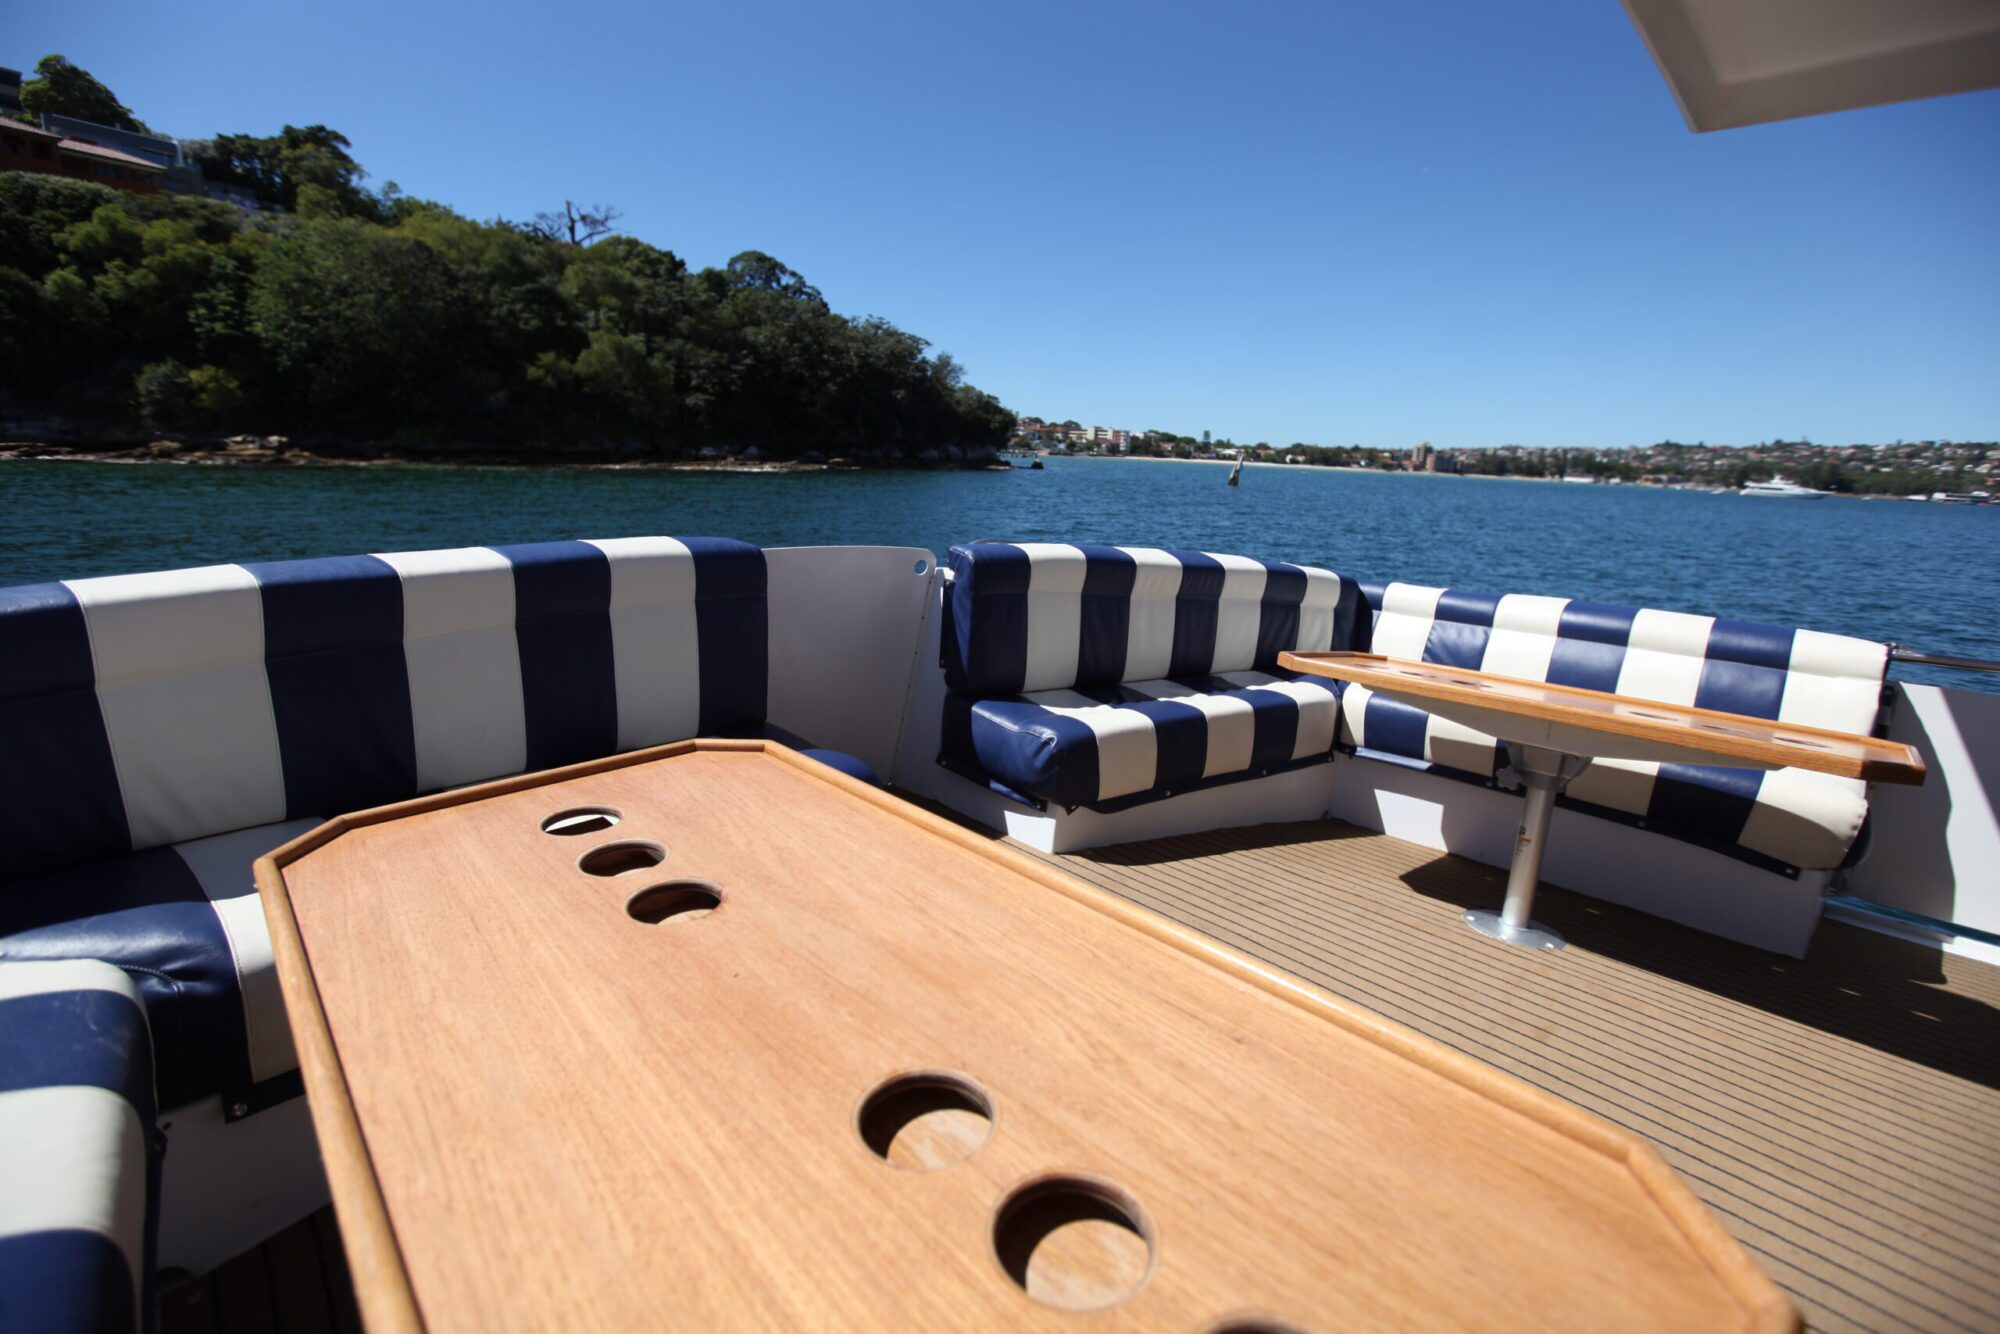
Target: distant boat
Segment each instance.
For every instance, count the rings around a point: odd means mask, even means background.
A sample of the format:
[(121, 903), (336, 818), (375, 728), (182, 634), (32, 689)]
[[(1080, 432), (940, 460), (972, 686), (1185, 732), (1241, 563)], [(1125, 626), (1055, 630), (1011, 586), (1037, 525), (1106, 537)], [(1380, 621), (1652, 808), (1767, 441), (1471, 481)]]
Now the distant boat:
[(1749, 496), (1775, 498), (1815, 499), (1824, 497), (1832, 493), (1799, 485), (1780, 476), (1769, 481), (1754, 481), (1745, 483), (1738, 494)]
[(1239, 457), (1227, 479), (1227, 485), (1233, 487), (1239, 486), (1243, 467), (1243, 460)]

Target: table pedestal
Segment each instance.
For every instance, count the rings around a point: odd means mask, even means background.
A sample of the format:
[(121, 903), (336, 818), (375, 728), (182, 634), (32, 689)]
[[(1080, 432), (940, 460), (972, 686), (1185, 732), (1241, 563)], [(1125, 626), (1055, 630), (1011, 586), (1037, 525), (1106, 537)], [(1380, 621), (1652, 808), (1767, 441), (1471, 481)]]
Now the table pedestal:
[(1511, 861), (1506, 896), (1500, 911), (1474, 910), (1464, 913), (1464, 920), (1482, 934), (1520, 947), (1561, 950), (1567, 942), (1561, 935), (1531, 920), (1531, 911), (1540, 876), (1545, 846), (1556, 796), (1590, 763), (1588, 758), (1509, 741), (1509, 761), (1525, 787), (1524, 810)]

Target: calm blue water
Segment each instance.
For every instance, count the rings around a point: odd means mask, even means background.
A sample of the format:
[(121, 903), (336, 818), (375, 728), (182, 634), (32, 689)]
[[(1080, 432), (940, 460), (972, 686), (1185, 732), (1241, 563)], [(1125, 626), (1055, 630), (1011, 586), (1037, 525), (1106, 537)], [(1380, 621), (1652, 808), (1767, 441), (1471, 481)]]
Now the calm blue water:
[[(0, 584), (210, 563), (563, 538), (665, 533), (730, 535), (765, 545), (908, 544), (936, 551), (969, 538), (1106, 542), (1240, 552), (1326, 566), (1346, 573), (1481, 590), (1560, 594), (1794, 624), (1980, 657), (2000, 658), (2000, 509), (1852, 500), (1770, 501), (1724, 495), (1447, 477), (1250, 468), (1238, 489), (1223, 486), (1224, 466), (1055, 458), (1043, 472), (766, 475), (494, 469), (257, 469), (0, 461)], [(1898, 667), (1897, 675), (2000, 691), (2000, 678)]]

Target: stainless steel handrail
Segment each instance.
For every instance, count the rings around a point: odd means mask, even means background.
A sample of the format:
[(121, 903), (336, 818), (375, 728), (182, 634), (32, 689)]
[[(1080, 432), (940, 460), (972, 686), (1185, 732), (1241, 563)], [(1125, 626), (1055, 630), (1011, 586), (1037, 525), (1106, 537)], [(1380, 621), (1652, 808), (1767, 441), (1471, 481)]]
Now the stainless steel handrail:
[(1887, 644), (1891, 661), (1914, 663), (1988, 673), (2000, 673), (2000, 661), (1972, 658), (1943, 654), (1934, 654), (1912, 649), (1894, 642)]
[(1981, 929), (1963, 925), (1845, 894), (1828, 894), (1823, 903), (1854, 913), (1888, 919), (1945, 935), (1952, 935), (1990, 945), (2000, 946), (2000, 935)]

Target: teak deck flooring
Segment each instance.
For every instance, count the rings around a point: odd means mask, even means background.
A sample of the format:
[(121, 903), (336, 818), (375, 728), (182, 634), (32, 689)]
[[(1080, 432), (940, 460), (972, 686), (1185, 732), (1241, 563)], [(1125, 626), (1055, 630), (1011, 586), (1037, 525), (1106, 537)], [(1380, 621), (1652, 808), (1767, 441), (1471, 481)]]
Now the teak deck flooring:
[(1646, 1136), (1800, 1306), (1809, 1326), (1830, 1330), (2000, 1330), (2000, 970), (1849, 926), (1824, 922), (1804, 961), (1743, 947), (1630, 910), (1545, 886), (1535, 914), (1571, 942), (1562, 952), (1507, 949), (1461, 924), (1464, 908), (1499, 906), (1505, 872), (1332, 821), (1188, 835), (1044, 859)]
[(362, 1327), (332, 1207), (325, 1207), (210, 1273), (167, 1289), (161, 1297), (160, 1334), (360, 1334)]
[[(1546, 886), (1536, 913), (1571, 941), (1558, 953), (1504, 949), (1460, 924), (1464, 907), (1498, 905), (1504, 873), (1335, 822), (1310, 822), (1192, 835), (1045, 859), (1110, 890), (1233, 945), (1644, 1135), (1799, 1303), (1810, 1326), (1828, 1330), (1990, 1330), (2000, 1326), (2000, 970), (1829, 921), (1804, 961), (1774, 956)], [(330, 1215), (324, 1212), (164, 1301), (165, 1334), (242, 1329), (354, 1329), (353, 1304)]]

